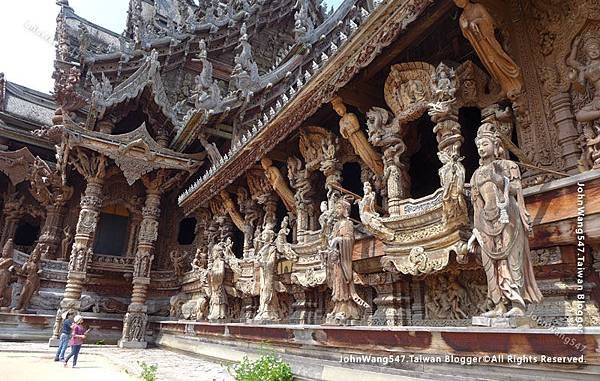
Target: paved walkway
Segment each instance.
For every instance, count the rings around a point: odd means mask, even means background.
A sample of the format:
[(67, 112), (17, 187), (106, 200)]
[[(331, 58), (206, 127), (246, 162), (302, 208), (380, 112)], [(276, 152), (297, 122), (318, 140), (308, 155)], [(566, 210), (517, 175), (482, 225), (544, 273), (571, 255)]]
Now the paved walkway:
[(157, 374), (157, 381), (193, 381), (203, 380), (210, 381), (233, 381), (225, 366), (188, 355), (161, 349), (130, 350), (120, 349), (115, 346), (83, 346), (79, 356), (77, 368), (64, 368), (61, 363), (57, 363), (53, 361), (56, 348), (49, 348), (45, 343), (28, 343), (0, 342), (0, 380), (5, 381), (19, 380), (68, 381), (74, 380), (99, 381), (129, 381), (138, 380), (142, 370), (137, 361), (158, 365)]

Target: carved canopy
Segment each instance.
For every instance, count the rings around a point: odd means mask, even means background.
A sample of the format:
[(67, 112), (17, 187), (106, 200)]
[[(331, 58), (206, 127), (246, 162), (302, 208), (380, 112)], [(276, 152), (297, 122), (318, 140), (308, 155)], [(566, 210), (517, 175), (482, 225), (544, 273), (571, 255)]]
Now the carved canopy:
[(35, 158), (27, 147), (14, 151), (10, 151), (0, 152), (0, 170), (8, 176), (13, 185), (16, 185), (29, 178), (29, 175)]
[(197, 155), (188, 155), (176, 152), (160, 146), (152, 137), (144, 124), (131, 132), (119, 135), (108, 135), (98, 132), (85, 130), (74, 125), (65, 125), (65, 130), (67, 134), (70, 147), (83, 147), (103, 154), (111, 158), (122, 171), (127, 182), (131, 185), (145, 174), (158, 169), (170, 169), (186, 171), (191, 174), (203, 163)]

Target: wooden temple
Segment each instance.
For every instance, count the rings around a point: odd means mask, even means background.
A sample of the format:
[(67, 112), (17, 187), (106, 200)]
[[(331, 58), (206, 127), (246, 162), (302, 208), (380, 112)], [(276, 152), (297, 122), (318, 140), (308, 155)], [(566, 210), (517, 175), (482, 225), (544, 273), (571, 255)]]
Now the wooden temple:
[[(54, 95), (42, 94), (0, 78), (0, 247), (0, 336), (21, 334), (59, 337), (63, 311), (82, 312), (97, 329), (93, 334), (127, 348), (145, 348), (148, 342), (188, 350), (190, 343), (253, 347), (265, 339), (287, 353), (332, 361), (338, 353), (412, 353), (585, 355), (587, 366), (553, 365), (567, 376), (582, 380), (599, 364), (600, 330), (600, 9), (596, 1), (488, 0), (346, 0), (329, 13), (320, 0), (130, 1), (125, 32), (111, 32), (77, 15), (66, 0), (58, 0)], [(515, 379), (528, 379), (527, 369), (514, 370)]]

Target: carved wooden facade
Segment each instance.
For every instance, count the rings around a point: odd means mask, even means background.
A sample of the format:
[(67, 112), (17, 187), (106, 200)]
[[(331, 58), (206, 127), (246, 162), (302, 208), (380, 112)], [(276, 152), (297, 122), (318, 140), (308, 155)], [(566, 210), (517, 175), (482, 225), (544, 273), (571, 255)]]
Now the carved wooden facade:
[[(546, 2), (531, 0), (469, 2), (439, 0), (345, 1), (335, 13), (326, 16), (315, 1), (242, 1), (178, 11), (176, 18), (142, 1), (133, 1), (125, 37), (109, 34), (96, 41), (92, 24), (78, 17), (63, 3), (57, 26), (56, 97), (51, 123), (39, 124), (33, 137), (47, 143), (43, 149), (6, 131), (2, 138), (12, 143), (0, 155), (3, 245), (13, 239), (24, 220), (39, 219), (41, 234), (29, 249), (17, 247), (13, 261), (24, 269), (19, 275), (2, 273), (5, 278), (33, 284), (39, 275), (40, 292), (54, 295), (43, 302), (33, 294), (28, 299), (29, 309), (56, 312), (55, 336), (59, 333), (62, 312), (68, 309), (120, 314), (124, 318), (121, 346), (144, 347), (149, 315), (214, 322), (370, 325), (487, 325), (533, 313), (560, 326), (577, 326), (576, 275), (577, 183), (586, 183), (586, 260), (593, 264), (585, 273), (585, 325), (600, 325), (596, 292), (600, 259), (598, 252), (600, 207), (593, 197), (598, 196), (600, 151), (600, 8), (592, 1)], [(98, 251), (106, 218), (122, 221), (123, 244), (119, 254)], [(520, 269), (503, 278), (489, 270), (507, 259)], [(492, 291), (504, 280), (514, 292), (500, 297)], [(279, 33), (260, 15), (278, 13)], [(278, 42), (267, 49), (260, 41), (265, 36)], [(29, 148), (16, 149), (18, 140)]]

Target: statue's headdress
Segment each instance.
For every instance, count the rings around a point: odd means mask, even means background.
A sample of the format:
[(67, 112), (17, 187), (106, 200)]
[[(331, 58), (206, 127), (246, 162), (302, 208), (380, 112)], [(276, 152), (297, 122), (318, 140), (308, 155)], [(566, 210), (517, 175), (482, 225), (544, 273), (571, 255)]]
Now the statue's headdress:
[(494, 149), (494, 154), (495, 158), (502, 158), (504, 154), (504, 150), (502, 146), (500, 137), (495, 124), (488, 121), (484, 120), (483, 124), (479, 127), (475, 141), (476, 145), (481, 139), (487, 138), (493, 143)]
[(353, 199), (352, 197), (348, 195), (344, 195), (337, 200), (337, 205), (343, 209), (346, 213), (348, 215), (350, 214), (350, 210)]
[(484, 120), (483, 124), (478, 128), (477, 135), (475, 141), (477, 142), (483, 138), (488, 138), (495, 142), (499, 138), (497, 130), (495, 124), (488, 121), (489, 120)]

